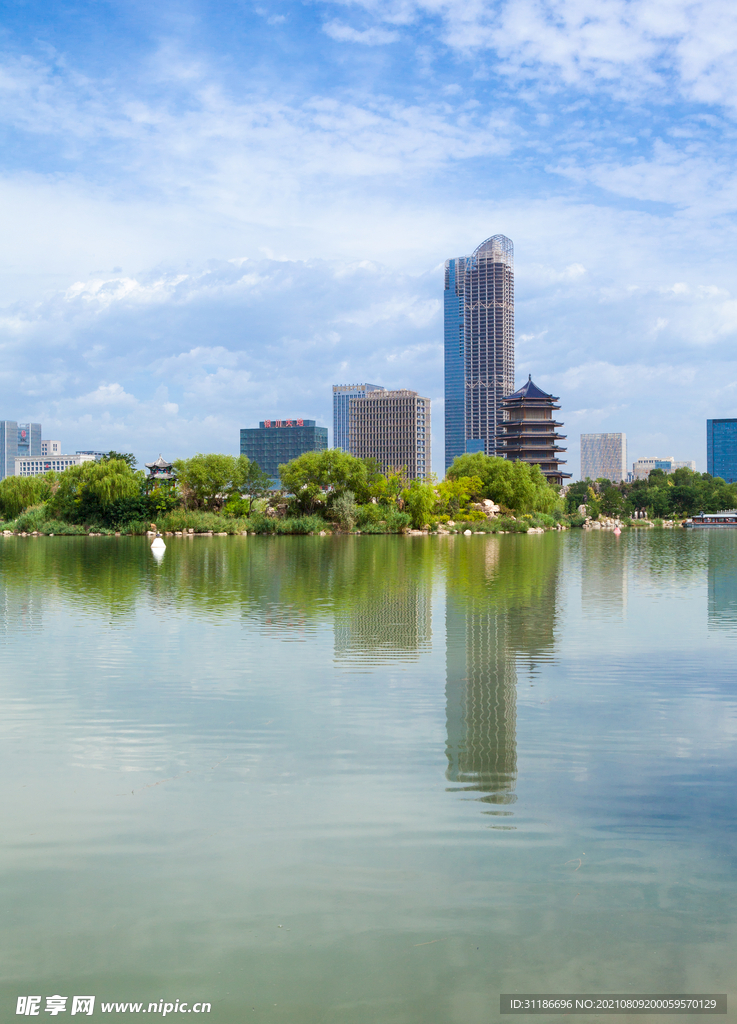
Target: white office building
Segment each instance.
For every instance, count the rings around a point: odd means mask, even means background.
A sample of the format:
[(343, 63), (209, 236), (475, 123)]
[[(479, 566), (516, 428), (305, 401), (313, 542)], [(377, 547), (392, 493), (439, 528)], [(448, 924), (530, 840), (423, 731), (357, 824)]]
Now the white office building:
[(643, 458), (639, 459), (633, 463), (633, 478), (636, 480), (647, 480), (652, 469), (661, 469), (667, 473), (671, 473), (678, 469), (686, 468), (696, 472), (696, 464), (694, 460), (686, 461), (676, 461), (673, 457), (669, 458), (656, 458)]
[(62, 454), (61, 442), (57, 440), (41, 440), (41, 457), (57, 456)]
[(46, 457), (16, 457), (14, 475), (27, 477), (42, 475), (50, 471), (61, 472), (73, 466), (95, 461), (94, 455), (80, 454), (70, 455), (60, 454)]

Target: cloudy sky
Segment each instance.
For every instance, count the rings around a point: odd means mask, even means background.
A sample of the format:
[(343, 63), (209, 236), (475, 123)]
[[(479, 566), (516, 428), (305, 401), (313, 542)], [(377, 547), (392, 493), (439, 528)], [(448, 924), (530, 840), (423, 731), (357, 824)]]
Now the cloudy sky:
[(331, 426), (331, 384), (362, 381), (416, 389), (433, 399), (434, 467), (443, 471), (442, 263), (447, 257), (466, 254), (490, 234), (505, 233), (515, 242), (517, 373), (560, 395), (574, 479), (579, 473), (578, 434), (621, 429), (628, 434), (629, 457), (671, 455), (705, 465), (705, 418), (737, 415), (737, 299), (736, 260), (737, 7), (726, 0), (360, 0), (341, 3), (220, 0), (5, 0), (0, 28), (0, 209), (0, 319), (2, 419), (35, 420), (67, 450), (110, 447), (134, 451), (141, 461), (211, 450), (238, 452), (238, 430), (268, 416), (302, 416)]

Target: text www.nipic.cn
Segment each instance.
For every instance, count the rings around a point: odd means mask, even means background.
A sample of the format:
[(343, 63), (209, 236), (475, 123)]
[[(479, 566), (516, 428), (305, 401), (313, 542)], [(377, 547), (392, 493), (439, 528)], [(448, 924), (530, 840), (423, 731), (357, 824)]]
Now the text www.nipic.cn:
[[(157, 1002), (142, 1003), (136, 1002), (99, 1002), (101, 1013), (123, 1013), (127, 1012), (138, 1013), (144, 1012), (159, 1013), (164, 1016), (170, 1013), (210, 1013), (212, 1004), (208, 1002), (195, 1002), (191, 1004), (179, 1000), (168, 1002), (162, 999)], [(41, 1011), (42, 996), (21, 996), (17, 998), (16, 1015), (39, 1016)], [(71, 1015), (79, 1014), (94, 1015), (95, 996), (73, 996), (71, 1006)], [(57, 995), (45, 997), (44, 1012), (53, 1016), (67, 1012), (68, 997)]]

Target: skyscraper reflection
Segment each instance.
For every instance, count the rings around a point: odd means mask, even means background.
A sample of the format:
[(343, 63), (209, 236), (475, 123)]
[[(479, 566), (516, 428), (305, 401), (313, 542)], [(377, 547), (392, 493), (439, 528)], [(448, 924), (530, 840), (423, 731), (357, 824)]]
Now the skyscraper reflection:
[(737, 531), (720, 529), (707, 536), (708, 548), (708, 625), (710, 629), (737, 630)]
[(533, 669), (537, 661), (551, 657), (554, 642), (557, 572), (561, 546), (557, 535), (537, 538), (478, 538), (480, 543), (454, 542), (449, 553), (446, 607), (446, 667), (447, 779), (465, 790), (482, 794), (477, 798), (487, 803), (503, 805), (514, 804), (517, 773), (517, 679), (519, 663), (526, 660)]

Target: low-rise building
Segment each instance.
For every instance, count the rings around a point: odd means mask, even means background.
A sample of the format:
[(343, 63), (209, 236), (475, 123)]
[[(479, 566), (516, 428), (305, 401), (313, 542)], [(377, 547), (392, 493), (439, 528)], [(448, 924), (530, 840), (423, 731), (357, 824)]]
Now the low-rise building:
[(278, 468), (307, 452), (325, 450), (328, 446), (328, 427), (317, 426), (315, 420), (296, 418), (288, 419), (268, 419), (260, 422), (258, 428), (243, 428), (240, 432), (240, 454), (247, 456), (250, 461), (256, 462), (261, 469), (276, 481), (279, 475)]
[(56, 456), (42, 457), (32, 457), (24, 456), (16, 457), (14, 461), (14, 476), (39, 476), (50, 471), (61, 472), (73, 466), (81, 465), (86, 462), (95, 462), (94, 456), (86, 454), (69, 455), (61, 454)]
[(639, 459), (633, 463), (633, 469), (632, 476), (634, 480), (647, 480), (652, 469), (661, 469), (666, 473), (674, 473), (677, 469), (686, 468), (696, 472), (696, 464), (694, 460), (681, 461), (677, 461), (673, 458), (661, 458), (650, 457)]

